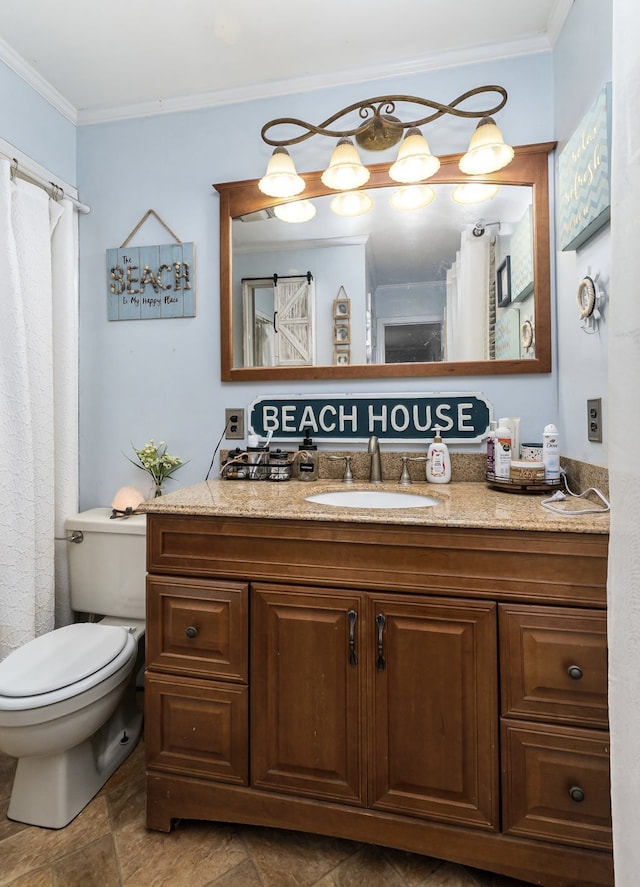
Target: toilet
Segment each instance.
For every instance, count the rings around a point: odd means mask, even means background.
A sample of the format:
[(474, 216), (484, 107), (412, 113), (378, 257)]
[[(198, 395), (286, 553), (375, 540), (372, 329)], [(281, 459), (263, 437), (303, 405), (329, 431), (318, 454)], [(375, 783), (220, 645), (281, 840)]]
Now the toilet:
[(146, 545), (146, 514), (112, 519), (110, 508), (95, 508), (68, 518), (65, 523), (68, 553), (71, 606), (77, 614), (90, 614), (93, 621), (79, 621), (41, 636), (16, 649), (0, 663), (0, 751), (19, 759), (7, 815), (11, 820), (54, 829), (65, 827), (90, 801), (138, 743), (142, 730), (142, 714), (136, 701), (136, 679), (144, 664)]

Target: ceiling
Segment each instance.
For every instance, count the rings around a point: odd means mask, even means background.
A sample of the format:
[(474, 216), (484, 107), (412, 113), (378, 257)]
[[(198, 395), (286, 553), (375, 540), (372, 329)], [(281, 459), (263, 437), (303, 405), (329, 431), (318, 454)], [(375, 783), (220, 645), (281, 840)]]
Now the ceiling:
[(393, 4), (382, 0), (211, 0), (17, 0), (3, 0), (0, 27), (0, 57), (75, 123), (81, 124), (245, 100), (355, 82), (477, 60), (511, 56), (551, 48), (574, 0), (394, 0)]

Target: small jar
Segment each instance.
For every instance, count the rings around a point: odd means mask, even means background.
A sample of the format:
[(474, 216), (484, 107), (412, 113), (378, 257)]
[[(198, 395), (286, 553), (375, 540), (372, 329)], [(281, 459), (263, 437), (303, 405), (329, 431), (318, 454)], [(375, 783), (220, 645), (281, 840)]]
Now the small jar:
[(291, 480), (291, 454), (278, 449), (271, 452), (269, 458), (269, 480), (278, 482)]

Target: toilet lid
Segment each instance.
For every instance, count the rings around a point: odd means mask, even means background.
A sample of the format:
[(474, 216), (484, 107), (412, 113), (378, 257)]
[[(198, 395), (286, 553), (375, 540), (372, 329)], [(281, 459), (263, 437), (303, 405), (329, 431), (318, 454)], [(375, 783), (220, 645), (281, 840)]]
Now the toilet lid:
[(15, 697), (28, 697), (52, 692), (73, 684), (101, 670), (122, 652), (127, 642), (128, 634), (126, 629), (120, 626), (102, 625), (98, 623), (76, 623), (53, 631), (32, 640), (10, 654), (0, 665), (0, 696)]

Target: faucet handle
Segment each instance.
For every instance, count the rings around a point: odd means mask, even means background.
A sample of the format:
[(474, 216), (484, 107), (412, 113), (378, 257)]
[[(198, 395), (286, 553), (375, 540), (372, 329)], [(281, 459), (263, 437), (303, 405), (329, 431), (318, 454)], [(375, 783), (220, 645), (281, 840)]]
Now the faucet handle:
[(407, 456), (402, 456), (402, 472), (399, 481), (399, 485), (411, 485), (412, 482), (409, 473), (408, 466), (408, 462), (427, 462), (426, 457), (422, 456), (411, 457)]
[(329, 455), (328, 458), (331, 461), (345, 461), (345, 470), (343, 478), (344, 483), (353, 483), (353, 476), (351, 467), (352, 455)]

